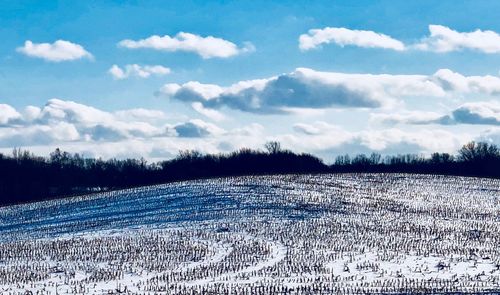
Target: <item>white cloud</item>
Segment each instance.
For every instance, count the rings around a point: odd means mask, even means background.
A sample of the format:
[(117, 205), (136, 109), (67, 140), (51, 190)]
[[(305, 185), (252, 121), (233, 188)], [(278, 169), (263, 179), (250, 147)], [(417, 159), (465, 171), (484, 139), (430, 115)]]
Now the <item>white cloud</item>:
[(335, 28), (328, 27), (321, 29), (310, 29), (307, 34), (300, 35), (299, 40), (299, 48), (304, 51), (316, 48), (324, 44), (334, 43), (343, 47), (344, 46), (349, 45), (368, 48), (380, 48), (401, 51), (405, 50), (405, 46), (402, 42), (384, 34), (363, 30), (353, 30), (345, 28)]
[[(378, 152), (384, 154), (413, 153), (420, 153), (429, 154), (433, 152), (445, 152), (454, 153), (465, 143), (474, 139), (493, 141), (500, 143), (500, 129), (494, 129), (488, 130), (479, 136), (436, 129), (429, 130), (407, 131), (393, 128), (381, 130), (371, 130), (352, 132), (344, 130), (340, 127), (323, 122), (309, 124), (311, 128), (316, 130), (314, 134), (308, 134), (300, 131), (290, 134), (277, 134), (270, 136), (266, 136), (264, 127), (258, 124), (254, 124), (220, 133), (212, 133), (200, 125), (192, 122), (195, 127), (190, 124), (177, 124), (172, 126), (183, 127), (190, 125), (194, 129), (180, 136), (176, 134), (169, 137), (165, 136), (143, 138), (139, 137), (125, 138), (118, 140), (85, 140), (75, 127), (68, 123), (61, 123), (52, 126), (42, 125), (33, 125), (21, 130), (5, 128), (0, 128), (0, 152), (10, 153), (13, 146), (22, 146), (37, 154), (47, 155), (57, 147), (70, 152), (77, 152), (88, 156), (108, 158), (144, 157), (149, 160), (155, 161), (173, 157), (178, 154), (178, 150), (197, 150), (203, 153), (209, 153), (230, 152), (244, 147), (256, 149), (262, 149), (265, 142), (269, 140), (279, 140), (283, 147), (298, 152), (306, 152), (318, 155), (329, 161), (333, 160), (336, 155), (348, 153), (350, 154)], [(297, 124), (305, 127), (308, 123)], [(181, 133), (186, 131), (180, 128)]]
[(257, 138), (263, 138), (265, 129), (261, 124), (256, 123), (252, 123), (252, 124), (239, 128), (235, 128), (235, 129), (229, 131), (228, 134), (232, 135), (241, 136), (247, 136)]
[(71, 101), (63, 100), (54, 98), (49, 100), (41, 110), (38, 119), (40, 122), (47, 123), (45, 122), (63, 121), (80, 124), (89, 125), (113, 121), (113, 115), (109, 113), (90, 106), (85, 105)]
[(473, 103), (467, 103), (462, 105), (453, 111), (451, 115), (451, 119), (456, 123), (469, 124), (497, 125), (500, 125), (500, 103), (496, 102), (477, 102)]
[[(166, 141), (177, 142), (183, 139), (191, 140), (202, 139), (215, 142), (211, 144), (211, 152), (215, 150), (217, 138), (226, 137), (229, 133), (216, 125), (198, 119), (194, 119), (174, 124), (165, 123), (170, 119), (163, 111), (138, 108), (109, 112), (72, 101), (57, 99), (51, 99), (41, 108), (29, 106), (21, 113), (9, 105), (0, 103), (0, 149), (10, 148), (22, 146), (37, 151), (37, 146), (44, 145), (54, 148), (68, 146), (72, 148), (68, 151), (74, 152), (83, 150), (72, 144), (77, 143), (83, 147), (96, 146), (93, 144), (98, 143), (108, 147), (112, 146), (117, 147), (113, 143), (138, 142), (150, 140), (164, 145)], [(185, 149), (190, 143), (181, 142), (174, 153), (174, 145), (170, 144), (170, 151), (175, 155), (179, 149)], [(245, 135), (231, 131), (231, 137), (241, 137)], [(199, 142), (190, 149), (197, 149), (202, 146)], [(161, 151), (161, 146), (154, 146), (155, 152)], [(129, 156), (134, 156), (136, 151), (130, 151)], [(120, 149), (116, 149), (116, 155), (121, 155)], [(112, 153), (111, 149), (104, 154)], [(165, 141), (157, 140), (163, 138)]]
[(295, 134), (282, 135), (277, 137), (286, 147), (292, 147), (296, 150), (310, 152), (321, 155), (325, 158), (332, 160), (334, 155), (345, 154), (350, 154), (378, 152), (384, 154), (413, 153), (418, 153), (429, 154), (433, 152), (448, 152), (453, 153), (465, 143), (473, 139), (472, 135), (465, 133), (455, 133), (440, 129), (409, 131), (393, 128), (379, 130), (347, 131), (338, 126), (323, 122), (316, 122), (311, 124), (305, 123), (294, 124)]
[(447, 69), (442, 69), (431, 75), (354, 74), (331, 72), (321, 72), (305, 68), (298, 68), (290, 73), (263, 79), (245, 81), (241, 81), (227, 87), (213, 84), (204, 84), (197, 81), (192, 81), (182, 84), (165, 84), (157, 93), (158, 95), (191, 104), (195, 103), (197, 111), (226, 107), (247, 112), (266, 114), (275, 113), (300, 113), (300, 110), (319, 110), (329, 108), (389, 108), (402, 103), (407, 98), (460, 98), (478, 94), (485, 94), (491, 96), (500, 96), (500, 77), (494, 76), (464, 76)]
[(119, 46), (131, 49), (146, 48), (164, 51), (168, 51), (172, 52), (177, 51), (183, 51), (196, 53), (205, 59), (214, 58), (227, 58), (246, 52), (251, 52), (255, 50), (255, 47), (250, 43), (246, 43), (244, 47), (240, 48), (235, 44), (224, 39), (211, 36), (203, 37), (195, 34), (183, 32), (180, 32), (173, 37), (166, 35), (162, 37), (157, 35), (154, 35), (147, 38), (135, 41), (127, 39), (119, 42)]
[(131, 114), (138, 115), (141, 111), (144, 116), (145, 111), (133, 110), (129, 111), (129, 117), (125, 119), (126, 112), (121, 111), (117, 114), (104, 111), (85, 105), (70, 101), (66, 101), (58, 99), (51, 99), (42, 109), (38, 120), (41, 124), (61, 121), (68, 122), (76, 125), (82, 135), (89, 140), (117, 140), (125, 138), (142, 137), (148, 137), (161, 135), (162, 129), (149, 123), (144, 120), (136, 120)]
[[(311, 108), (346, 107), (363, 107), (370, 108), (381, 107), (388, 104), (393, 100), (387, 94), (395, 89), (388, 83), (377, 81), (369, 75), (366, 76), (368, 81), (360, 79), (365, 75), (358, 75), (318, 72), (308, 69), (300, 68), (291, 73), (265, 79), (238, 82), (228, 87), (210, 84), (204, 84), (193, 81), (183, 84), (166, 84), (160, 89), (159, 94), (170, 98), (189, 103), (197, 102), (202, 104), (204, 108), (219, 108), (223, 106), (248, 112), (261, 113), (284, 113), (291, 108)], [(404, 87), (407, 83), (403, 81), (398, 87)], [(407, 88), (400, 89), (408, 92), (413, 90)], [(391, 89), (384, 89), (387, 85)]]
[(419, 43), (413, 46), (417, 49), (429, 51), (442, 52), (460, 51), (465, 49), (476, 50), (482, 52), (491, 54), (494, 53), (500, 53), (500, 35), (494, 31), (488, 30), (483, 31), (479, 29), (471, 32), (459, 32), (442, 25), (429, 25), (430, 36), (425, 38)]
[(471, 140), (472, 136), (466, 133), (456, 133), (449, 131), (439, 129), (411, 131), (406, 131), (398, 129), (387, 129), (376, 131), (364, 131), (359, 133), (356, 138), (362, 146), (366, 147), (370, 150), (388, 154), (407, 153), (418, 153), (429, 154), (435, 152), (445, 152), (454, 153), (465, 143)]
[(456, 108), (449, 115), (444, 115), (432, 112), (422, 112), (416, 111), (386, 114), (372, 114), (370, 118), (374, 121), (378, 121), (390, 124), (432, 124), (451, 125), (460, 124), (483, 125), (500, 125), (500, 103), (495, 101), (487, 102), (472, 102), (463, 104)]
[(83, 46), (68, 41), (62, 40), (58, 40), (53, 43), (34, 43), (28, 39), (22, 47), (18, 47), (17, 51), (31, 57), (40, 58), (49, 61), (54, 62), (58, 62), (76, 60), (84, 58), (93, 59), (92, 54), (85, 50)]
[(114, 65), (107, 71), (112, 75), (114, 79), (120, 80), (129, 78), (130, 77), (148, 78), (152, 75), (161, 76), (169, 74), (172, 71), (168, 68), (160, 65), (146, 65), (142, 66), (137, 64), (130, 64), (123, 67), (125, 68), (121, 68), (117, 65)]
[(150, 109), (138, 108), (132, 109), (122, 110), (114, 112), (115, 116), (119, 119), (125, 121), (146, 121), (146, 122), (163, 120), (167, 118), (167, 115), (163, 111)]
[[(409, 153), (454, 152), (463, 144), (479, 137), (462, 131), (456, 132), (434, 128), (428, 130), (422, 129), (414, 131), (394, 128), (382, 129), (368, 129), (353, 131), (323, 121), (298, 123), (293, 126), (294, 133), (280, 133), (268, 134), (268, 127), (255, 123), (226, 130), (214, 124), (195, 119), (172, 124), (167, 122), (167, 116), (159, 110), (134, 109), (109, 112), (74, 102), (51, 98), (43, 108), (30, 107), (29, 111), (19, 112), (6, 107), (14, 116), (16, 120), (5, 120), (5, 124), (0, 125), (0, 152), (9, 152), (14, 147), (24, 147), (34, 152), (46, 155), (55, 148), (59, 147), (70, 152), (78, 152), (87, 155), (107, 158), (114, 157), (144, 157), (151, 160), (159, 160), (175, 156), (179, 150), (194, 149), (206, 153), (230, 152), (244, 147), (261, 149), (267, 140), (279, 140), (284, 147), (299, 152), (309, 152), (323, 157), (328, 160), (339, 154), (369, 153), (374, 151), (386, 154)], [(464, 104), (471, 113), (478, 114), (485, 118), (494, 118), (499, 121), (500, 108), (493, 103), (478, 105)], [(484, 133), (476, 133), (490, 140), (498, 140), (500, 132), (493, 128)], [(405, 121), (410, 118), (402, 116)]]
[(295, 132), (304, 134), (309, 135), (320, 135), (328, 133), (329, 134), (335, 133), (337, 134), (337, 138), (338, 140), (338, 135), (342, 134), (343, 136), (340, 137), (345, 137), (347, 133), (343, 131), (340, 127), (321, 121), (318, 121), (312, 124), (298, 123), (293, 125), (293, 128)]
[(373, 122), (379, 122), (392, 125), (399, 124), (426, 124), (439, 123), (442, 119), (444, 115), (437, 113), (433, 112), (411, 111), (400, 111), (402, 112), (380, 113), (374, 113), (370, 115), (370, 120)]
[(209, 123), (199, 119), (193, 119), (187, 122), (180, 123), (171, 127), (167, 127), (167, 129), (175, 131), (175, 134), (180, 137), (195, 138), (212, 136), (224, 134), (226, 131), (211, 123)]
[(212, 109), (205, 108), (201, 102), (193, 102), (191, 105), (194, 110), (199, 113), (215, 121), (222, 121), (226, 119), (226, 116), (222, 113), (216, 110)]
[(253, 46), (253, 43), (246, 41), (244, 43), (243, 41), (243, 46), (240, 50), (240, 53), (252, 53), (256, 51), (256, 48), (254, 44)]
[(257, 148), (262, 146), (265, 141), (264, 132), (264, 127), (258, 124), (252, 124), (228, 130), (228, 131), (214, 124), (198, 119), (193, 119), (176, 123), (170, 123), (171, 118), (162, 111), (138, 108), (110, 112), (76, 102), (58, 99), (51, 99), (42, 107), (28, 106), (21, 113), (9, 105), (0, 105), (2, 123), (0, 123), (0, 152), (9, 154), (13, 147), (20, 147), (25, 148), (37, 154), (47, 155), (57, 147), (73, 153), (77, 152), (88, 156), (108, 158), (144, 157), (151, 160), (161, 160), (174, 157), (179, 150), (194, 149), (206, 153), (215, 153), (223, 151), (231, 151), (244, 147)]
[(245, 81), (241, 81), (227, 87), (211, 84), (204, 84), (197, 81), (192, 81), (182, 84), (165, 84), (156, 94), (190, 104), (198, 111), (207, 113), (207, 110), (225, 107), (247, 112), (264, 114), (283, 113), (301, 114), (301, 109), (306, 113), (332, 108), (382, 108), (386, 109), (403, 104), (405, 99), (418, 98), (429, 100), (429, 98), (465, 98), (479, 94), (494, 97), (500, 95), (500, 77), (487, 75), (483, 76), (465, 76), (447, 69), (442, 69), (431, 75), (354, 74), (331, 72), (321, 72), (305, 68), (298, 68), (290, 73), (263, 79)]
[(486, 130), (481, 133), (476, 140), (476, 141), (481, 142), (488, 142), (493, 144), (500, 145), (500, 127), (493, 127), (491, 128)]
[(354, 30), (346, 28), (334, 28), (328, 27), (321, 29), (310, 29), (307, 34), (300, 35), (299, 40), (299, 48), (304, 51), (317, 48), (324, 44), (334, 43), (342, 47), (347, 45), (369, 48), (378, 48), (389, 49), (399, 51), (404, 51), (409, 49), (444, 53), (447, 52), (467, 50), (473, 50), (489, 54), (500, 53), (500, 34), (494, 31), (478, 29), (470, 32), (459, 32), (443, 25), (435, 25), (433, 24), (428, 26), (430, 35), (424, 38), (415, 44), (406, 45), (401, 41), (384, 34), (366, 30)]
[(433, 77), (436, 83), (446, 91), (451, 91), (457, 93), (481, 93), (491, 95), (500, 95), (500, 77), (488, 75), (484, 76), (464, 76), (458, 73), (452, 71), (448, 69), (441, 69), (436, 72)]
[(0, 104), (0, 126), (6, 124), (10, 123), (11, 121), (20, 119), (21, 118), (21, 114), (14, 109), (14, 108), (9, 105), (5, 104)]
[(57, 99), (50, 99), (43, 108), (28, 106), (21, 115), (11, 107), (5, 109), (13, 110), (19, 115), (11, 116), (14, 120), (5, 121), (1, 130), (6, 144), (14, 142), (38, 142), (73, 140), (93, 141), (92, 140), (114, 141), (127, 138), (161, 136), (164, 132), (162, 127), (154, 125), (148, 122), (158, 120), (165, 117), (162, 112), (153, 110), (134, 109), (112, 113), (74, 102)]
[(56, 142), (64, 142), (75, 141), (81, 138), (79, 133), (75, 126), (72, 124), (64, 122), (58, 122), (52, 124), (42, 125), (34, 124), (36, 125), (16, 126), (12, 126), (0, 128), (0, 147), (9, 147), (30, 146), (34, 144), (39, 145), (50, 144)]
[(203, 84), (199, 82), (195, 81), (191, 81), (181, 85), (173, 83), (166, 84), (161, 87), (158, 94), (162, 94), (168, 96), (174, 96), (179, 93), (183, 93), (183, 96), (193, 96), (193, 100), (201, 99), (207, 101), (223, 93), (225, 89), (220, 86), (212, 84)]
[(23, 117), (24, 120), (30, 122), (34, 120), (40, 116), (41, 110), (39, 107), (33, 106), (28, 106), (24, 108)]

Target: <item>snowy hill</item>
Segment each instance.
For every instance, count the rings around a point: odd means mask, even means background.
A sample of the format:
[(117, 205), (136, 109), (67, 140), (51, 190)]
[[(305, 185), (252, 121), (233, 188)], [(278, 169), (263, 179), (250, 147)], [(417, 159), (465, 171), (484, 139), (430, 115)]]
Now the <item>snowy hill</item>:
[(27, 291), (42, 294), (206, 294), (314, 294), (401, 293), (500, 292), (500, 180), (441, 176), (392, 174), (336, 174), (332, 175), (303, 175), (240, 177), (183, 182), (0, 208), (0, 293), (5, 294), (23, 294)]

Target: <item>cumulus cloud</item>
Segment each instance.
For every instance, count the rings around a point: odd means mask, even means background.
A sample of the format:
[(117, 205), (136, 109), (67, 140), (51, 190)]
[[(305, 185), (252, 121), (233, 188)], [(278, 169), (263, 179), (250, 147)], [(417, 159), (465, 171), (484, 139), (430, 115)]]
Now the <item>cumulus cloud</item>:
[(119, 80), (126, 79), (130, 77), (147, 78), (153, 75), (159, 76), (163, 76), (168, 74), (172, 71), (168, 68), (160, 65), (146, 65), (142, 66), (137, 64), (131, 64), (123, 66), (125, 68), (121, 68), (117, 65), (113, 65), (107, 72), (112, 75), (114, 79)]
[(68, 142), (80, 139), (80, 135), (74, 125), (64, 122), (59, 122), (51, 125), (34, 125), (0, 128), (0, 147), (9, 147), (30, 146), (34, 144), (41, 145), (49, 144), (55, 142)]
[[(285, 148), (290, 148), (295, 151), (313, 153), (330, 160), (336, 155), (346, 153), (369, 153), (374, 151), (386, 154), (405, 153), (454, 152), (463, 144), (478, 137), (462, 132), (455, 132), (433, 128), (429, 130), (422, 129), (415, 131), (403, 130), (395, 128), (381, 129), (369, 129), (353, 131), (325, 122), (311, 122), (298, 123), (293, 126), (294, 132), (268, 134), (269, 130), (265, 126), (255, 123), (226, 130), (214, 124), (197, 119), (179, 122), (174, 124), (168, 122), (165, 113), (156, 110), (134, 109), (110, 112), (74, 102), (51, 98), (42, 108), (31, 107), (18, 111), (2, 106), (3, 110), (9, 109), (15, 120), (7, 119), (0, 126), (0, 152), (9, 152), (15, 146), (25, 147), (34, 152), (46, 155), (56, 147), (72, 152), (78, 152), (88, 156), (103, 157), (145, 157), (151, 160), (159, 160), (175, 156), (179, 150), (195, 149), (205, 153), (229, 152), (244, 147), (261, 148), (266, 141), (279, 140)], [(474, 108), (469, 105), (470, 112), (480, 114), (484, 118), (494, 117), (498, 121), (498, 109), (486, 110), (478, 107)], [(494, 140), (499, 133), (495, 128), (483, 135)]]
[(17, 51), (27, 56), (32, 57), (44, 59), (44, 60), (54, 62), (70, 61), (85, 58), (89, 59), (93, 59), (92, 54), (85, 50), (84, 47), (78, 44), (63, 40), (58, 40), (53, 43), (34, 43), (30, 40), (26, 40), (24, 46), (17, 48)]
[(193, 120), (175, 125), (169, 128), (174, 130), (176, 135), (180, 137), (195, 137), (193, 138), (205, 137), (223, 134), (225, 131), (217, 126), (213, 124), (197, 119), (193, 119)]
[(41, 110), (39, 107), (33, 106), (28, 106), (24, 108), (23, 116), (23, 120), (29, 122), (33, 121), (34, 120), (40, 116)]
[(5, 104), (0, 104), (0, 126), (6, 124), (7, 124), (15, 120), (17, 120), (21, 118), (21, 114), (14, 109), (14, 108), (9, 105)]
[(212, 109), (205, 108), (201, 102), (193, 102), (191, 105), (194, 110), (199, 113), (215, 121), (222, 121), (226, 119), (226, 116), (222, 113), (216, 110)]
[(307, 34), (300, 35), (299, 40), (299, 48), (304, 51), (317, 48), (324, 44), (334, 43), (342, 47), (348, 45), (369, 48), (377, 48), (390, 49), (398, 51), (402, 51), (405, 50), (405, 46), (402, 42), (387, 35), (371, 31), (363, 30), (353, 30), (345, 28), (335, 28), (328, 27), (321, 29), (310, 29)]
[(155, 35), (137, 41), (128, 39), (120, 41), (118, 45), (121, 47), (132, 49), (145, 48), (172, 52), (179, 51), (183, 51), (195, 53), (205, 59), (216, 58), (227, 58), (246, 52), (251, 52), (255, 50), (255, 47), (250, 43), (245, 43), (244, 48), (239, 48), (236, 44), (224, 39), (211, 36), (203, 37), (195, 34), (183, 32), (179, 32), (178, 34), (172, 37), (168, 35), (162, 36)]
[(432, 124), (451, 125), (460, 124), (483, 125), (500, 125), (500, 103), (493, 101), (491, 102), (476, 102), (466, 103), (461, 105), (455, 109), (449, 114), (444, 115), (432, 112), (421, 112), (417, 111), (388, 114), (372, 114), (371, 117), (372, 120), (390, 124)]
[(494, 125), (500, 125), (500, 104), (496, 102), (478, 102), (474, 103), (467, 103), (462, 105), (453, 111), (450, 117), (452, 121), (458, 124), (471, 124)]
[(194, 105), (198, 112), (225, 107), (247, 112), (266, 114), (279, 113), (292, 113), (302, 109), (349, 108), (386, 108), (396, 105), (405, 98), (454, 97), (460, 97), (475, 94), (484, 94), (492, 96), (500, 95), (500, 77), (494, 76), (465, 76), (447, 69), (442, 69), (431, 75), (354, 74), (327, 72), (321, 72), (305, 68), (298, 68), (293, 72), (263, 79), (245, 81), (241, 81), (227, 87), (213, 84), (204, 84), (197, 81), (192, 81), (182, 84), (165, 84), (156, 94)]
[[(55, 141), (114, 141), (127, 138), (161, 136), (164, 132), (162, 127), (151, 124), (147, 121), (153, 121), (164, 117), (163, 113), (155, 110), (137, 109), (126, 110), (113, 113), (75, 102), (58, 99), (51, 99), (41, 108), (30, 106), (26, 107), (22, 113), (18, 112), (10, 106), (6, 105), (0, 107), (8, 111), (1, 111), (0, 132), (5, 144), (16, 145), (32, 143), (45, 143)], [(8, 114), (10, 114), (8, 120), (3, 118)]]
[(85, 125), (89, 125), (113, 121), (113, 116), (112, 114), (93, 107), (71, 101), (54, 98), (49, 100), (41, 110), (37, 120), (42, 123), (48, 123), (62, 121), (81, 124)]
[[(5, 124), (0, 124), (0, 153), (10, 153), (13, 147), (21, 147), (41, 155), (47, 155), (57, 147), (73, 153), (77, 152), (86, 156), (110, 158), (144, 157), (149, 160), (154, 161), (162, 160), (176, 156), (179, 150), (197, 150), (203, 153), (217, 153), (223, 151), (231, 151), (244, 147), (258, 148), (262, 146), (265, 141), (263, 125), (255, 124), (238, 127), (227, 131), (214, 124), (197, 119), (170, 123), (171, 117), (158, 110), (140, 109), (129, 109), (113, 112), (109, 112), (75, 102), (58, 99), (51, 99), (41, 108), (31, 106), (20, 112), (9, 106), (1, 106), (2, 110), (8, 110), (14, 114), (15, 121), (10, 119), (5, 119)], [(8, 112), (0, 112), (5, 118)]]
[[(154, 155), (175, 155), (180, 149), (199, 149), (204, 152), (217, 152), (216, 148), (221, 141), (230, 142), (239, 142), (236, 147), (244, 143), (241, 138), (248, 138), (255, 134), (250, 127), (242, 127), (242, 130), (248, 130), (248, 135), (239, 129), (227, 131), (214, 124), (198, 119), (194, 119), (173, 124), (167, 122), (172, 119), (161, 111), (157, 110), (138, 108), (110, 112), (72, 101), (57, 99), (51, 99), (42, 107), (28, 106), (21, 113), (10, 105), (0, 104), (0, 150), (21, 146), (26, 147), (35, 152), (43, 150), (40, 146), (68, 148), (70, 152), (84, 152), (89, 155), (112, 157), (117, 156), (141, 156), (150, 157)], [(140, 149), (127, 151), (126, 143), (137, 144)], [(160, 152), (165, 146), (169, 147), (162, 153)], [(149, 145), (144, 142), (151, 142), (155, 144)], [(147, 153), (141, 155), (141, 150)]]
[(443, 53), (447, 52), (467, 50), (473, 50), (489, 54), (500, 53), (500, 34), (490, 30), (483, 30), (477, 29), (470, 32), (460, 32), (452, 29), (446, 26), (432, 24), (428, 27), (430, 32), (429, 36), (422, 38), (418, 43), (406, 45), (401, 41), (384, 34), (366, 30), (354, 30), (340, 27), (334, 28), (328, 27), (321, 29), (310, 29), (307, 34), (300, 35), (299, 40), (299, 48), (303, 51), (305, 51), (317, 48), (324, 44), (334, 43), (340, 46), (354, 46), (368, 48), (376, 48), (389, 49), (398, 51), (413, 50), (417, 50), (437, 52)]
[(74, 102), (57, 99), (51, 99), (41, 110), (38, 122), (47, 124), (48, 123), (60, 121), (68, 122), (76, 125), (83, 137), (89, 140), (115, 140), (138, 137), (145, 138), (155, 136), (160, 136), (163, 132), (161, 128), (148, 122), (145, 117), (153, 118), (162, 116), (163, 114), (153, 110), (135, 109), (123, 111), (119, 111), (116, 113), (107, 112), (93, 107)]
[(350, 154), (378, 152), (384, 154), (413, 153), (419, 153), (428, 154), (434, 152), (455, 152), (461, 145), (474, 138), (471, 134), (463, 133), (459, 134), (444, 130), (437, 129), (427, 130), (423, 129), (416, 131), (407, 131), (395, 128), (376, 130), (348, 131), (338, 126), (323, 122), (316, 122), (314, 123), (299, 123), (294, 125), (295, 134), (282, 135), (277, 137), (285, 146), (290, 146), (296, 149), (312, 152), (321, 155), (326, 158), (332, 159), (332, 156), (346, 153)]
[(226, 134), (240, 136), (245, 136), (257, 138), (262, 138), (264, 135), (265, 128), (261, 124), (255, 123), (239, 128), (236, 128), (231, 130)]
[(387, 154), (404, 153), (421, 153), (428, 154), (434, 152), (455, 152), (462, 144), (468, 140), (469, 135), (465, 134), (456, 134), (452, 132), (438, 129), (434, 130), (420, 130), (412, 132), (394, 128), (381, 130), (369, 132), (365, 131), (355, 134), (354, 143), (358, 142), (361, 146), (373, 151)]
[(448, 69), (441, 69), (436, 72), (432, 77), (436, 83), (446, 91), (451, 91), (457, 93), (478, 93), (492, 95), (500, 95), (500, 77), (496, 76), (489, 75), (481, 76), (464, 76), (459, 73), (454, 72)]
[(158, 94), (177, 100), (191, 104), (195, 102), (201, 103), (204, 108), (216, 109), (224, 106), (243, 111), (257, 113), (287, 113), (289, 108), (305, 108), (316, 109), (334, 107), (346, 107), (375, 108), (385, 106), (393, 102), (394, 94), (420, 92), (430, 93), (441, 90), (433, 84), (425, 81), (425, 77), (383, 76), (363, 75), (320, 72), (300, 67), (291, 73), (264, 79), (238, 82), (228, 87), (191, 81), (181, 85), (177, 84), (166, 84), (159, 90)]
[(417, 49), (428, 51), (443, 52), (460, 51), (466, 49), (474, 50), (490, 54), (495, 53), (500, 53), (500, 35), (494, 31), (488, 30), (482, 30), (478, 29), (471, 32), (459, 32), (442, 25), (429, 25), (430, 36), (426, 37), (413, 47)]

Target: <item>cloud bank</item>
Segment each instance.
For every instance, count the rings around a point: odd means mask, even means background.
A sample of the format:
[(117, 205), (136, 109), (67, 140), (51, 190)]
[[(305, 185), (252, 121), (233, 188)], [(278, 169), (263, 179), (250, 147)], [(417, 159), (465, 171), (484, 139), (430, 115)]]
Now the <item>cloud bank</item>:
[(321, 122), (295, 124), (294, 129), (295, 133), (279, 137), (279, 140), (283, 142), (288, 146), (292, 146), (297, 149), (308, 150), (313, 150), (318, 154), (322, 155), (331, 159), (332, 155), (345, 154), (367, 153), (376, 152), (383, 154), (414, 153), (418, 153), (429, 154), (433, 152), (447, 152), (454, 153), (461, 145), (470, 140), (474, 139), (474, 136), (466, 133), (458, 134), (449, 131), (437, 129), (428, 130), (424, 129), (413, 131), (407, 131), (395, 128), (379, 130), (349, 131), (335, 125), (319, 121)]
[(71, 101), (67, 101), (59, 99), (51, 99), (41, 108), (31, 106), (27, 107), (23, 115), (16, 111), (17, 115), (10, 116), (11, 120), (3, 120), (3, 124), (0, 130), (0, 136), (3, 145), (11, 146), (47, 143), (58, 141), (113, 141), (136, 137), (150, 137), (162, 134), (162, 130), (148, 122), (152, 120), (152, 116), (161, 117), (163, 113), (141, 109), (135, 109), (111, 113)]
[[(294, 124), (290, 132), (267, 134), (264, 126), (255, 123), (226, 130), (214, 124), (198, 119), (193, 119), (181, 122), (170, 123), (166, 114), (158, 110), (133, 109), (109, 112), (75, 102), (58, 99), (51, 99), (42, 107), (31, 106), (19, 111), (7, 105), (0, 105), (1, 109), (9, 112), (1, 112), (0, 137), (0, 152), (9, 152), (14, 147), (24, 147), (33, 152), (48, 155), (56, 146), (71, 152), (78, 152), (88, 156), (109, 158), (114, 157), (145, 157), (150, 160), (160, 160), (174, 157), (180, 150), (195, 149), (205, 153), (229, 152), (245, 147), (260, 149), (267, 140), (279, 140), (285, 148), (289, 148), (295, 151), (314, 153), (331, 162), (336, 155), (378, 152), (383, 154), (447, 152), (453, 153), (463, 144), (473, 139), (500, 143), (500, 127), (495, 127), (473, 134), (437, 128), (413, 130), (394, 128), (354, 131), (326, 122), (306, 122)], [(486, 124), (500, 125), (500, 108), (494, 102), (480, 104), (465, 104), (453, 111), (453, 120), (463, 122), (476, 122), (487, 120)], [(419, 120), (431, 120), (434, 113), (422, 114)], [(458, 111), (462, 112), (460, 117)]]
[(191, 104), (200, 111), (225, 107), (246, 112), (262, 114), (291, 113), (290, 109), (359, 108), (387, 108), (398, 104), (406, 98), (421, 98), (427, 100), (431, 97), (439, 98), (461, 97), (482, 94), (493, 96), (500, 95), (500, 77), (492, 76), (465, 76), (447, 69), (442, 69), (431, 75), (354, 74), (331, 72), (321, 72), (305, 68), (299, 68), (292, 72), (264, 79), (241, 81), (227, 87), (213, 84), (204, 84), (197, 81), (192, 81), (182, 84), (169, 83), (165, 85), (156, 93), (161, 96)]
[(489, 102), (472, 102), (463, 104), (453, 110), (450, 114), (442, 115), (431, 112), (418, 112), (420, 111), (405, 112), (398, 114), (376, 114), (372, 115), (372, 120), (390, 124), (412, 124), (419, 125), (429, 124), (452, 125), (460, 124), (481, 125), (500, 125), (500, 103), (493, 101)]
[[(109, 112), (76, 102), (54, 98), (49, 100), (42, 108), (34, 106), (28, 106), (23, 113), (8, 105), (0, 103), (0, 138), (7, 140), (3, 144), (8, 144), (7, 137), (11, 135), (22, 136), (26, 130), (43, 130), (47, 132), (54, 131), (59, 128), (70, 130), (68, 137), (58, 136), (57, 140), (108, 141), (136, 138), (171, 137), (205, 137), (226, 134), (225, 130), (213, 124), (199, 119), (195, 119), (173, 124), (167, 123), (168, 117), (163, 111), (139, 108)], [(54, 136), (48, 136), (49, 140)]]
[(170, 123), (169, 117), (163, 111), (148, 109), (130, 109), (110, 112), (72, 101), (59, 99), (50, 99), (43, 107), (29, 106), (22, 111), (18, 111), (10, 105), (0, 103), (0, 152), (9, 152), (14, 147), (25, 147), (32, 151), (47, 154), (58, 146), (71, 152), (82, 152), (89, 156), (118, 157), (126, 157), (169, 158), (175, 156), (179, 150), (188, 149), (198, 149), (204, 152), (220, 152), (219, 145), (225, 141), (228, 149), (243, 147), (245, 143), (245, 137), (250, 144), (253, 140), (248, 138), (256, 134), (249, 131), (255, 129), (253, 125), (244, 128), (227, 131), (214, 124), (198, 119), (192, 119), (184, 122)]

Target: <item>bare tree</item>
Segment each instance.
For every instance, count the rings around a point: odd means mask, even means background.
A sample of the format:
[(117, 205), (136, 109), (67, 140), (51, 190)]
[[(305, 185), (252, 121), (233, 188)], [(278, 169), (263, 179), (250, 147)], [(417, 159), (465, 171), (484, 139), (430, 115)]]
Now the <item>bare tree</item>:
[(490, 159), (494, 159), (500, 157), (500, 152), (497, 146), (483, 142), (477, 143), (473, 141), (464, 145), (459, 151), (459, 159), (466, 162), (475, 161), (482, 161)]
[(264, 146), (268, 153), (271, 154), (276, 154), (280, 152), (281, 150), (281, 144), (277, 141), (268, 141)]

